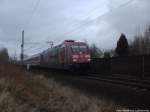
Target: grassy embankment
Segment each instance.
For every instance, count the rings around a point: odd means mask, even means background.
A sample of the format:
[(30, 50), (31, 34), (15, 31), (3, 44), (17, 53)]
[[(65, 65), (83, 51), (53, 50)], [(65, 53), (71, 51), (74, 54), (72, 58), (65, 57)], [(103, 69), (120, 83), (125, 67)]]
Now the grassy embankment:
[(20, 69), (14, 65), (8, 63), (4, 58), (0, 57), (0, 112), (111, 112), (115, 111), (116, 107), (114, 103), (107, 101), (101, 100), (101, 101), (91, 97), (86, 97), (88, 96), (84, 95), (77, 90), (67, 87), (57, 83), (52, 79), (48, 79), (41, 75), (38, 75), (32, 74)]

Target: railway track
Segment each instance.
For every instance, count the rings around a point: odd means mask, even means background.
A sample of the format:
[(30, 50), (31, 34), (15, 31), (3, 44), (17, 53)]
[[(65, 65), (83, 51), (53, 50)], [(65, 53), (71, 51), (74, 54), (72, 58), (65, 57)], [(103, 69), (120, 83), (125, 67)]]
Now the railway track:
[(99, 81), (109, 83), (115, 84), (128, 86), (134, 88), (134, 89), (138, 89), (142, 91), (150, 91), (150, 81), (148, 80), (135, 79), (127, 78), (118, 77), (110, 76), (100, 76), (93, 74), (89, 74), (86, 76), (82, 76), (80, 77), (85, 78), (87, 79)]
[(147, 80), (133, 79), (129, 78), (125, 78), (118, 76), (115, 77), (111, 76), (101, 76), (97, 74), (89, 74), (85, 72), (86, 73), (81, 73), (63, 70), (48, 69), (48, 70), (43, 69), (39, 70), (40, 69), (32, 71), (32, 72), (39, 73), (48, 77), (48, 78), (52, 78), (60, 83), (77, 89), (88, 95), (91, 95), (97, 98), (107, 98), (116, 102), (118, 102), (118, 104), (121, 104), (127, 106), (131, 108), (145, 108), (149, 107), (150, 101), (149, 95), (150, 93), (150, 82)]
[[(150, 80), (143, 80), (145, 79), (141, 80), (143, 79), (131, 78), (130, 76), (130, 78), (118, 76), (115, 76), (111, 75), (113, 76), (108, 76), (107, 74), (107, 76), (95, 74), (93, 74), (83, 73), (85, 74), (81, 73), (81, 74), (77, 72), (71, 72), (60, 70), (61, 71), (55, 70), (53, 70), (53, 71), (61, 73), (66, 74), (66, 76), (70, 76), (72, 74), (73, 77), (72, 78), (75, 76), (76, 77), (87, 79), (99, 81), (107, 83), (115, 84), (119, 85), (123, 85), (131, 87), (135, 89), (138, 89), (144, 91), (150, 91)], [(45, 72), (48, 73), (48, 72), (49, 71)], [(42, 71), (43, 73), (43, 70)]]

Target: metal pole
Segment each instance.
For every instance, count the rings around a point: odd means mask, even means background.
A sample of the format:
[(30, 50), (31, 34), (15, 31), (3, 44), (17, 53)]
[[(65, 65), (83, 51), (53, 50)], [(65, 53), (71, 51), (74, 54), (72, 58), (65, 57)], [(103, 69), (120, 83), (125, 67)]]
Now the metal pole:
[(50, 48), (53, 48), (54, 43), (55, 42), (51, 41), (46, 42), (50, 44)]
[(144, 75), (145, 70), (144, 66), (145, 68), (144, 63), (145, 60), (143, 55), (142, 57), (142, 77), (144, 78), (145, 73)]
[(24, 55), (24, 29), (22, 32), (22, 38), (21, 51), (21, 62), (23, 65)]

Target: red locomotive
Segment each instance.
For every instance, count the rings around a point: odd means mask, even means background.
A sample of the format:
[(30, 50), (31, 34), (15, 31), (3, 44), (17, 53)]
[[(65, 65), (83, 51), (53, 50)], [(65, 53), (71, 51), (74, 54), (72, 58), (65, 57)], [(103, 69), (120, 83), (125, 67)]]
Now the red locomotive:
[(84, 42), (76, 42), (73, 40), (66, 40), (61, 44), (52, 48), (50, 48), (44, 51), (43, 52), (36, 55), (30, 57), (24, 60), (24, 63), (29, 66), (38, 66), (50, 68), (57, 68), (61, 69), (61, 68), (65, 69), (76, 68), (88, 67), (91, 60), (90, 49), (89, 51), (88, 45)]

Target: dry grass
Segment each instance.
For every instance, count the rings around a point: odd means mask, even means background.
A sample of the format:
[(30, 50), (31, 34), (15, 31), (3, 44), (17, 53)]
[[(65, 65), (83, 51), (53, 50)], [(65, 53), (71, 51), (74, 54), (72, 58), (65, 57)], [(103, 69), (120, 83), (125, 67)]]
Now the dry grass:
[(115, 111), (116, 108), (118, 108), (115, 104), (109, 101), (102, 100), (98, 100), (94, 98), (85, 96), (78, 91), (74, 89), (68, 88), (70, 87), (65, 87), (57, 83), (52, 79), (48, 79), (41, 75), (39, 75), (31, 74), (19, 69), (13, 65), (9, 64), (8, 62), (1, 58), (0, 59), (0, 112), (111, 112)]

